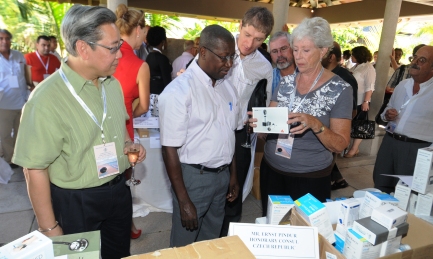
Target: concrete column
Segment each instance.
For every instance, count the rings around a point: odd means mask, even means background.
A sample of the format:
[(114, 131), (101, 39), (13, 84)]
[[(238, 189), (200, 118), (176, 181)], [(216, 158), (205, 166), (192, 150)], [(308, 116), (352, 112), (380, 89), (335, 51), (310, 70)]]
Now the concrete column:
[[(375, 90), (372, 97), (369, 114), (370, 120), (374, 119), (375, 116), (379, 110), (383, 102), (384, 94), (388, 79), (388, 74), (390, 63), (390, 57), (394, 43), (397, 25), (401, 7), (402, 0), (387, 0), (385, 10), (383, 22), (383, 26), (380, 40), (378, 58), (376, 66), (376, 73)], [(372, 155), (376, 155), (381, 142), (384, 131), (376, 126), (376, 139), (362, 142), (360, 149), (362, 153), (366, 153)]]
[(126, 4), (124, 5), (128, 6), (128, 1), (126, 0), (106, 0), (107, 2), (107, 8), (111, 10), (115, 13), (116, 9), (119, 4)]
[(288, 21), (288, 15), (290, 0), (274, 0), (273, 2), (273, 6), (274, 26), (272, 32), (273, 35), (276, 32), (281, 31), (283, 25), (287, 23)]

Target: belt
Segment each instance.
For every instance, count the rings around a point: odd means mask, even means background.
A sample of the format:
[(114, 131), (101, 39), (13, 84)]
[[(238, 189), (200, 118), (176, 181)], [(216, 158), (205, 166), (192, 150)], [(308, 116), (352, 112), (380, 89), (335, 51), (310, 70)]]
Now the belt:
[(230, 164), (223, 165), (219, 167), (215, 168), (210, 168), (197, 164), (186, 164), (197, 169), (204, 171), (210, 172), (219, 173), (226, 169), (229, 165)]
[(123, 177), (123, 173), (118, 175), (110, 181), (99, 186), (98, 187), (112, 186), (115, 185), (121, 181)]
[(407, 136), (396, 133), (393, 133), (387, 132), (388, 135), (397, 140), (403, 141), (403, 142), (420, 143), (431, 143), (429, 142), (413, 138), (407, 137)]

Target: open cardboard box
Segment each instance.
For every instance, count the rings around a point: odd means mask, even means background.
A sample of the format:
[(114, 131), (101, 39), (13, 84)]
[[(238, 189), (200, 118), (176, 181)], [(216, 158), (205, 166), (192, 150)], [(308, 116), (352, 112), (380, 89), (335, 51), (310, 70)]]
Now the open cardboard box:
[(215, 259), (230, 259), (234, 258), (251, 259), (255, 259), (254, 255), (249, 250), (243, 242), (238, 236), (230, 236), (226, 237), (198, 242), (182, 247), (168, 248), (149, 253), (127, 257), (129, 259), (194, 259), (198, 258)]
[[(403, 244), (407, 244), (413, 249), (402, 252), (382, 257), (379, 258), (383, 259), (422, 259), (433, 258), (433, 225), (419, 218), (412, 214), (408, 214), (407, 222), (409, 225), (409, 230), (407, 236), (404, 237), (401, 242)], [(324, 238), (319, 233), (320, 241), (319, 247), (321, 255), (320, 259), (326, 259), (326, 253), (330, 253), (335, 255), (337, 259), (344, 259), (345, 257), (340, 253)], [(309, 226), (308, 222), (299, 215), (296, 210), (292, 209), (291, 224), (297, 226)]]

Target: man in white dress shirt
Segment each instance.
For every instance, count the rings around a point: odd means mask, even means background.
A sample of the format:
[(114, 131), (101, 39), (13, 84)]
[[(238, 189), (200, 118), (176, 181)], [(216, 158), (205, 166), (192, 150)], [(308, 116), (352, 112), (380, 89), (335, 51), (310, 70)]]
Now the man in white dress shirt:
[(13, 169), (19, 167), (11, 162), (11, 161), (14, 150), (17, 133), (20, 124), (21, 110), (25, 103), (27, 98), (27, 86), (25, 78), (25, 67), (26, 61), (22, 53), (11, 49), (12, 34), (8, 31), (4, 29), (0, 29), (0, 141), (5, 161), (9, 163)]
[(410, 65), (409, 72), (412, 78), (401, 81), (397, 86), (387, 106), (381, 116), (383, 121), (388, 122), (387, 127), (387, 132), (383, 140), (378, 152), (373, 174), (374, 187), (386, 192), (393, 192), (397, 182), (396, 178), (381, 175), (381, 174), (402, 175), (408, 175), (413, 174), (418, 149), (430, 146), (433, 141), (433, 107), (430, 102), (433, 98), (433, 46), (424, 46), (417, 51)]
[(173, 204), (172, 226), (170, 241), (170, 247), (184, 246), (197, 241), (218, 238), (223, 221), (226, 198), (230, 203), (237, 198), (239, 190), (236, 174), (236, 165), (234, 161), (235, 145), (235, 130), (242, 127), (242, 123), (240, 119), (237, 93), (229, 81), (225, 79), (236, 57), (234, 39), (230, 32), (218, 25), (212, 25), (205, 28), (201, 34), (198, 60), (193, 60), (188, 69), (166, 87), (159, 97), (160, 124), (162, 149), (165, 166), (172, 186)]
[(177, 76), (177, 72), (178, 72), (182, 69), (186, 69), (186, 64), (188, 64), (194, 57), (197, 53), (197, 49), (194, 45), (194, 41), (190, 40), (186, 40), (184, 43), (184, 52), (178, 57), (173, 61), (172, 66), (173, 67), (172, 74), (172, 79), (176, 78)]
[[(257, 50), (272, 31), (274, 23), (273, 15), (267, 8), (261, 7), (251, 7), (244, 15), (239, 27), (239, 33), (236, 37), (236, 53), (239, 57), (234, 60), (232, 71), (230, 69), (228, 80), (232, 82), (239, 96), (240, 106), (242, 118), (245, 123), (248, 119), (247, 112), (248, 103), (257, 84), (262, 79), (267, 79), (267, 103), (268, 105), (272, 94), (272, 84), (273, 74), (272, 67), (268, 60)], [(226, 236), (227, 234), (230, 222), (240, 222), (242, 211), (243, 191), (243, 187), (251, 167), (255, 151), (254, 143), (250, 149), (245, 148), (240, 145), (246, 142), (247, 134), (246, 135), (247, 126), (236, 132), (236, 160), (238, 180), (241, 192), (237, 200), (226, 204), (226, 213), (223, 226), (221, 232), (221, 236)], [(252, 135), (253, 143), (255, 135)]]

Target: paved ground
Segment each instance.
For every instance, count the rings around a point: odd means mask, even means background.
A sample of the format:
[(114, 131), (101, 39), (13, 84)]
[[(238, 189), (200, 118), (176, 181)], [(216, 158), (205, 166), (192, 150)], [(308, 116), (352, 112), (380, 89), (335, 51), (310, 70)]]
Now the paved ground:
[[(25, 179), (21, 168), (16, 168), (10, 182), (6, 185), (0, 184), (0, 243), (7, 243), (37, 229), (37, 225), (35, 221), (35, 217), (27, 195)], [(141, 237), (131, 242), (131, 254), (139, 254), (149, 252), (168, 247), (171, 224), (171, 214), (159, 212), (151, 212), (148, 216), (134, 219), (137, 227), (142, 229), (143, 233)], [(350, 186), (344, 189), (337, 190), (332, 192), (332, 198), (341, 197), (351, 197), (355, 190), (367, 188), (373, 186), (372, 177), (373, 168), (376, 156), (361, 156), (348, 159), (344, 158), (338, 158), (337, 163), (345, 179), (349, 182)], [(243, 205), (242, 223), (254, 223), (256, 218), (261, 216), (261, 201), (257, 200), (250, 194), (245, 201)]]

